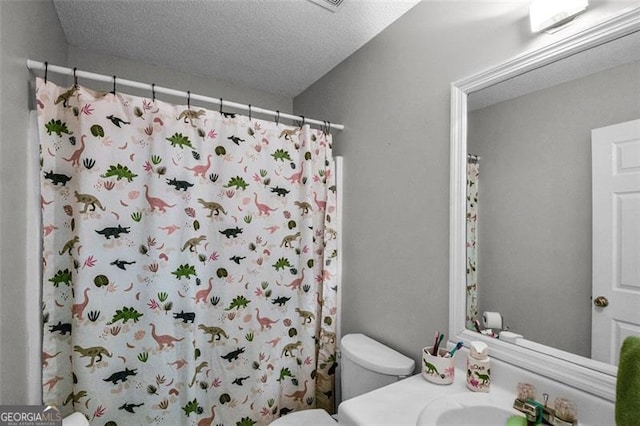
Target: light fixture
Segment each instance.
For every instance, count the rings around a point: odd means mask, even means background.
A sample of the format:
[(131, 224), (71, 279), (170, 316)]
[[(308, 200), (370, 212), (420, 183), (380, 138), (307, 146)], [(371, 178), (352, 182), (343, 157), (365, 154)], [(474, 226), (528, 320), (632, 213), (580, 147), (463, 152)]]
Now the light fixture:
[(577, 15), (585, 11), (588, 6), (588, 0), (534, 0), (531, 4), (529, 9), (531, 28), (531, 32), (539, 32), (553, 28), (563, 24), (571, 20)]

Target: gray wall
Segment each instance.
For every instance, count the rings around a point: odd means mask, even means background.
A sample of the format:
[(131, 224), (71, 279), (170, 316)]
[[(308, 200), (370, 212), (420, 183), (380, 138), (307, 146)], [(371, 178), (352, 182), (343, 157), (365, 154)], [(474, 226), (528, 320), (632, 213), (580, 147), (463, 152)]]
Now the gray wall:
[(478, 274), (480, 311), (501, 311), (509, 328), (529, 339), (588, 357), (591, 350), (592, 219), (591, 172), (591, 129), (640, 118), (640, 62), (608, 70), (478, 110), (470, 114), (468, 151), (481, 157), (478, 238), (479, 251)]
[(362, 332), (395, 348), (415, 360), (418, 368), (422, 346), (431, 345), (435, 331), (448, 331), (449, 203), (449, 175), (450, 83), (512, 56), (522, 49), (519, 18), (513, 12), (513, 5), (502, 3), (483, 4), (466, 2), (422, 2), (300, 95), (293, 100), (296, 114), (326, 118), (346, 124), (345, 131), (334, 134), (334, 151), (344, 157), (344, 244), (342, 333)]
[(325, 118), (346, 124), (346, 129), (334, 135), (334, 151), (344, 157), (345, 177), (344, 202), (343, 333), (363, 332), (399, 350), (414, 359), (419, 367), (421, 347), (431, 344), (435, 330), (448, 331), (449, 161), (450, 83), (504, 61), (526, 50), (546, 44), (573, 31), (591, 19), (596, 20), (631, 3), (593, 3), (581, 22), (554, 35), (532, 35), (528, 27), (526, 2), (435, 2), (423, 1), (366, 45), (293, 100), (296, 114)]
[(0, 404), (18, 404), (27, 402), (27, 328), (25, 312), (28, 298), (39, 298), (38, 294), (25, 295), (25, 270), (35, 265), (26, 265), (25, 224), (26, 194), (32, 194), (35, 189), (26, 186), (27, 140), (28, 106), (30, 97), (30, 75), (26, 67), (26, 58), (46, 58), (51, 62), (66, 63), (66, 42), (51, 1), (29, 1), (1, 0), (0, 5), (0, 90), (0, 140), (2, 156), (0, 160), (0, 280), (0, 395)]

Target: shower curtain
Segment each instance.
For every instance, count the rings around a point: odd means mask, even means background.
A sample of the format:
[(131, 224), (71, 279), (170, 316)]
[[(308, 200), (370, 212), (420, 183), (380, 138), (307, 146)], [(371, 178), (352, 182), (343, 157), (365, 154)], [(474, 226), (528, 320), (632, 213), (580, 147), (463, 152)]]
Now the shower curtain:
[(473, 158), (467, 158), (467, 188), (466, 217), (466, 251), (467, 255), (466, 280), (466, 327), (471, 330), (475, 329), (475, 321), (479, 319), (478, 310), (478, 291), (477, 268), (478, 261), (477, 254), (477, 235), (479, 179), (479, 164), (477, 159)]
[(294, 127), (223, 112), (183, 106), (116, 93), (100, 93), (76, 85), (66, 88), (38, 79), (36, 92), (41, 155), (43, 367), (43, 403), (60, 407), (65, 415), (73, 410), (83, 412), (92, 424), (241, 425), (265, 424), (293, 410), (318, 407), (332, 410), (336, 353), (337, 267), (335, 175), (331, 150), (331, 136), (308, 126)]

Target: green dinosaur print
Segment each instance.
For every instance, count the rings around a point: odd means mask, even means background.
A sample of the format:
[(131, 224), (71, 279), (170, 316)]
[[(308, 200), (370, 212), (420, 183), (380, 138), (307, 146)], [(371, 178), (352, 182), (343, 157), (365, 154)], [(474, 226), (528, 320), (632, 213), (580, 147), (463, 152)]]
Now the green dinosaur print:
[(285, 160), (289, 161), (293, 161), (292, 160), (288, 151), (282, 149), (278, 149), (271, 155), (276, 161), (278, 160), (283, 161)]
[(71, 283), (72, 279), (72, 273), (68, 270), (70, 269), (65, 269), (63, 270), (58, 270), (54, 277), (50, 278), (48, 281), (52, 283), (55, 287), (59, 287), (60, 284), (63, 283), (67, 285), (68, 287)]
[(192, 265), (186, 264), (182, 264), (184, 265), (181, 265), (174, 271), (171, 273), (179, 280), (183, 277), (189, 279), (191, 275), (196, 275), (195, 267)]
[(258, 422), (248, 417), (243, 417), (238, 423), (237, 421), (237, 426), (252, 426), (256, 424)]
[(283, 257), (282, 257), (278, 259), (274, 265), (272, 265), (275, 269), (276, 271), (287, 268), (291, 268), (292, 266), (288, 259)]
[(251, 302), (244, 297), (245, 296), (239, 295), (234, 298), (231, 303), (229, 307), (224, 310), (228, 311), (234, 309), (234, 308), (238, 310), (241, 308), (245, 308)]
[(140, 313), (132, 307), (124, 307), (120, 310), (117, 310), (113, 317), (111, 321), (106, 324), (109, 325), (113, 324), (121, 320), (125, 323), (129, 320), (133, 320), (134, 323), (138, 322), (138, 321), (144, 314)]
[(276, 193), (277, 195), (281, 197), (285, 197), (290, 191), (284, 188), (281, 188), (277, 186), (275, 187), (271, 187), (270, 190), (272, 193)]
[(96, 361), (98, 357), (97, 362), (102, 361), (103, 356), (112, 357), (112, 355), (108, 350), (103, 347), (99, 346), (84, 348), (78, 345), (74, 345), (74, 351), (79, 353), (81, 357), (91, 357), (90, 363), (85, 366), (88, 367), (92, 367)]
[(476, 371), (476, 372), (473, 373), (481, 380), (481, 385), (485, 385), (486, 384), (490, 381), (490, 377), (489, 374), (481, 374)]
[(184, 411), (186, 416), (189, 417), (189, 415), (193, 413), (197, 414), (201, 414), (203, 412), (203, 408), (199, 406), (198, 400), (194, 398), (194, 400), (189, 402), (183, 407), (182, 408)]
[(61, 120), (57, 120), (51, 119), (48, 123), (44, 124), (48, 135), (55, 133), (59, 137), (61, 137), (63, 133), (69, 135), (73, 134), (67, 127), (66, 123), (62, 122)]
[(240, 235), (243, 231), (241, 228), (237, 227), (233, 228), (229, 228), (219, 232), (224, 235), (228, 238), (236, 238), (239, 233)]
[(277, 381), (280, 382), (284, 380), (288, 377), (292, 378), (292, 379), (296, 377), (291, 373), (291, 372), (289, 368), (285, 367), (283, 368), (281, 368)]
[(188, 137), (183, 135), (180, 133), (175, 133), (174, 135), (169, 138), (165, 139), (170, 142), (170, 144), (174, 147), (180, 147), (181, 149), (185, 147), (186, 146), (192, 149), (194, 149), (193, 144), (192, 146), (191, 142)]
[(122, 179), (127, 179), (128, 182), (132, 182), (133, 179), (138, 176), (132, 172), (129, 168), (120, 164), (115, 165), (111, 165), (105, 174), (101, 175), (102, 178), (116, 177), (118, 181)]
[(228, 188), (235, 187), (236, 189), (240, 189), (245, 190), (249, 185), (242, 177), (238, 176), (231, 178), (228, 183), (223, 187)]
[(432, 364), (423, 359), (423, 362), (426, 370), (424, 371), (428, 374), (433, 374), (438, 375), (440, 374), (435, 366)]

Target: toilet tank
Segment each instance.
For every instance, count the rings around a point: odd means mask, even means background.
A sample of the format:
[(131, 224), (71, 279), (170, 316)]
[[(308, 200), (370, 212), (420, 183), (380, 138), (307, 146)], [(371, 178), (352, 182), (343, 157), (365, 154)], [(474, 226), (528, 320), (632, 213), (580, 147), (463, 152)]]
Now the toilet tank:
[(390, 384), (412, 373), (414, 369), (414, 361), (394, 350), (362, 334), (347, 334), (341, 340), (341, 385), (343, 401)]

